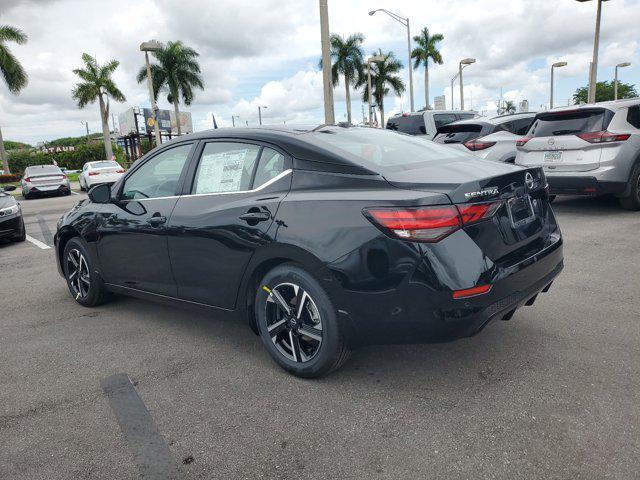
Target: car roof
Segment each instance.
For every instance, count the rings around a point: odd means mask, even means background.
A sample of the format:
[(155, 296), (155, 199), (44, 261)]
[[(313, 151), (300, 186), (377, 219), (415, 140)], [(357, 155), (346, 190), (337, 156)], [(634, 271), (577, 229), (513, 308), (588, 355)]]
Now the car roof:
[(585, 109), (596, 108), (606, 108), (613, 111), (631, 106), (640, 105), (640, 97), (636, 97), (629, 99), (623, 99), (599, 102), (595, 103), (587, 103), (576, 105), (564, 106), (558, 107), (547, 111), (565, 111)]
[(26, 169), (30, 169), (31, 170), (36, 169), (51, 168), (51, 167), (55, 168), (60, 169), (58, 166), (51, 164), (43, 164), (41, 165), (33, 165), (26, 167)]
[(521, 113), (498, 115), (499, 116), (489, 117), (486, 121), (492, 124), (497, 124), (512, 120), (517, 120), (531, 118), (535, 116), (537, 112), (519, 112)]
[(232, 140), (245, 140), (269, 143), (281, 148), (296, 159), (311, 162), (315, 164), (328, 164), (342, 166), (345, 173), (364, 174), (371, 174), (375, 173), (356, 162), (352, 161), (337, 153), (330, 151), (312, 136), (307, 134), (317, 131), (325, 133), (338, 133), (344, 129), (350, 129), (371, 128), (357, 126), (317, 124), (313, 125), (269, 125), (258, 127), (228, 127), (208, 130), (182, 136), (161, 145), (175, 144), (191, 140), (227, 139)]

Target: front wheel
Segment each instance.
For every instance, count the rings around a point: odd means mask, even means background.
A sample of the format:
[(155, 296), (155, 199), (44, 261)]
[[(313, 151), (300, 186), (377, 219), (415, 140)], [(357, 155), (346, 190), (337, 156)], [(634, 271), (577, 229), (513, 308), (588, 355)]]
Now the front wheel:
[(629, 210), (636, 211), (640, 210), (640, 163), (634, 169), (631, 175), (630, 182), (630, 191), (628, 195), (619, 199), (621, 206), (625, 209)]
[(69, 290), (73, 298), (80, 304), (87, 307), (97, 306), (103, 303), (107, 298), (108, 294), (92, 264), (92, 261), (82, 240), (78, 237), (70, 239), (65, 247), (63, 255), (63, 267)]
[(262, 341), (272, 357), (283, 369), (299, 377), (312, 378), (320, 377), (338, 368), (348, 359), (349, 353), (344, 330), (338, 321), (335, 309), (327, 293), (314, 277), (304, 270), (292, 264), (286, 264), (277, 267), (267, 273), (257, 288), (255, 306), (258, 328)]

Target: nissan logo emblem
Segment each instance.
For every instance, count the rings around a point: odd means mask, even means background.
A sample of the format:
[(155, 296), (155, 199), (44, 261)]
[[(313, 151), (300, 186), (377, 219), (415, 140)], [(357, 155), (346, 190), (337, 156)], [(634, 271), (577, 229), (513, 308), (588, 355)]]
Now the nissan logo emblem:
[(525, 184), (526, 190), (532, 190), (534, 185), (534, 179), (530, 172), (526, 172), (525, 177)]
[(548, 142), (549, 145), (553, 145), (555, 144), (555, 140), (552, 136), (551, 138), (549, 138), (547, 142)]

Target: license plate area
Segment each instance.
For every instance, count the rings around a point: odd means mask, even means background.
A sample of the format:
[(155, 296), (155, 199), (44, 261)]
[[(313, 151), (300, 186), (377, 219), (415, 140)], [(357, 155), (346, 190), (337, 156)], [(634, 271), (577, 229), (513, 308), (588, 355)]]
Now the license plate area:
[(561, 162), (562, 160), (562, 156), (563, 152), (561, 151), (546, 151), (548, 152), (544, 152), (544, 156), (543, 158), (544, 162), (552, 163), (557, 162)]
[(507, 210), (510, 221), (513, 227), (517, 228), (527, 224), (534, 220), (535, 216), (531, 199), (529, 195), (523, 195), (525, 196), (511, 198), (507, 202)]

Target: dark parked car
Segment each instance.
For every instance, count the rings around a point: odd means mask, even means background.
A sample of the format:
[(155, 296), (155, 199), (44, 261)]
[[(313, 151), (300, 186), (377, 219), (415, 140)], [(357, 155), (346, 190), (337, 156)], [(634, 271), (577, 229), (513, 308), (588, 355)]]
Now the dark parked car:
[(26, 231), (20, 205), (16, 201), (13, 196), (6, 193), (6, 192), (15, 190), (15, 186), (0, 188), (0, 239), (8, 239), (15, 242), (25, 241), (26, 237)]
[(94, 186), (88, 197), (60, 219), (55, 239), (58, 267), (76, 301), (85, 306), (99, 305), (113, 292), (170, 302), (242, 313), (277, 363), (297, 376), (321, 376), (343, 364), (351, 349), (366, 343), (397, 341), (439, 341), (474, 335), (494, 319), (509, 319), (518, 307), (532, 304), (541, 291), (546, 291), (563, 267), (562, 238), (548, 201), (546, 178), (540, 168), (527, 169), (484, 160), (413, 137), (379, 129), (324, 126), (312, 128), (219, 129), (178, 138), (145, 155), (116, 184)]

